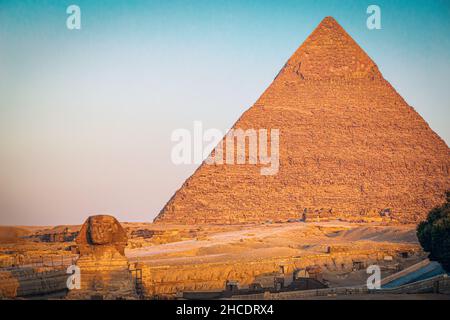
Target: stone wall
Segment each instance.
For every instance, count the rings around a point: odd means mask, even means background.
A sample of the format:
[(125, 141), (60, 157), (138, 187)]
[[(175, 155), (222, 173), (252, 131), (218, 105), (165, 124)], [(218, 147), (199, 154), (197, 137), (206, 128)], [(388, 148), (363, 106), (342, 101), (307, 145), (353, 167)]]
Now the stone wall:
[(65, 267), (58, 269), (48, 269), (42, 268), (38, 269), (30, 268), (24, 268), (0, 271), (0, 298), (16, 298), (21, 297), (25, 298), (36, 297), (41, 297), (52, 294), (58, 293), (62, 296), (66, 296), (67, 288), (66, 282), (68, 277), (66, 273), (66, 268)]
[(185, 265), (153, 266), (150, 264), (139, 263), (139, 268), (142, 268), (144, 289), (146, 297), (163, 296), (174, 296), (178, 293), (185, 291), (195, 291), (224, 290), (226, 280), (237, 280), (241, 286), (246, 286), (254, 282), (257, 277), (267, 274), (271, 274), (279, 272), (279, 266), (283, 264), (286, 274), (291, 273), (296, 269), (301, 268), (305, 268), (312, 265), (318, 265), (322, 267), (326, 270), (338, 271), (343, 269), (350, 270), (353, 268), (353, 261), (363, 261), (367, 263), (374, 263), (377, 261), (382, 261), (385, 255), (395, 255), (399, 252), (411, 250), (416, 250), (416, 246), (404, 245), (400, 245), (395, 248), (391, 248), (372, 250), (355, 250), (351, 252), (341, 252), (333, 254), (319, 254), (302, 257), (281, 259), (281, 258), (264, 259), (256, 261), (247, 261), (228, 263), (210, 263)]

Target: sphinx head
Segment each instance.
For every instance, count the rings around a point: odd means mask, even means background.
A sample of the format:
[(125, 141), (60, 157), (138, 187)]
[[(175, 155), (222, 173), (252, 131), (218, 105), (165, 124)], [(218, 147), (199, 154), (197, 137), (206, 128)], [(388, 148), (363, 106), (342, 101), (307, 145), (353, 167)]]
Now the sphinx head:
[(127, 237), (126, 233), (118, 221), (114, 217), (107, 215), (95, 215), (88, 218), (83, 225), (77, 238), (77, 243), (80, 248), (80, 254), (83, 251), (89, 251), (95, 247), (100, 246), (107, 246), (116, 248), (122, 255), (127, 242)]
[(99, 245), (112, 244), (114, 236), (118, 231), (118, 222), (114, 217), (110, 216), (103, 215), (101, 216), (93, 216), (89, 217), (88, 222), (88, 239), (89, 243), (95, 245)]

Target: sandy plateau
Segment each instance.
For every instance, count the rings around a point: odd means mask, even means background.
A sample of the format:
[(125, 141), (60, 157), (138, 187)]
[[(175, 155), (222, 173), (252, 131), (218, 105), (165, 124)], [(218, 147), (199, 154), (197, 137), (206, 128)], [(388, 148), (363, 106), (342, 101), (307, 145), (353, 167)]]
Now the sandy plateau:
[[(324, 278), (330, 287), (363, 285), (368, 277), (365, 266), (376, 263), (381, 266), (383, 276), (394, 273), (424, 259), (425, 255), (421, 250), (416, 238), (414, 225), (403, 225), (389, 226), (377, 224), (337, 222), (296, 222), (280, 224), (274, 223), (247, 225), (218, 225), (184, 226), (168, 224), (136, 223), (121, 223), (129, 237), (125, 253), (132, 269), (141, 269), (144, 294), (149, 298), (172, 298), (185, 291), (200, 291), (223, 290), (227, 280), (237, 281), (242, 288), (255, 282), (273, 284), (273, 276), (279, 274), (282, 267), (288, 283), (294, 270), (311, 266), (321, 266)], [(4, 267), (15, 265), (27, 266), (44, 270), (77, 257), (76, 247), (73, 240), (81, 226), (59, 226), (54, 228), (25, 227), (15, 228), (1, 227), (2, 235), (0, 247), (0, 264)]]

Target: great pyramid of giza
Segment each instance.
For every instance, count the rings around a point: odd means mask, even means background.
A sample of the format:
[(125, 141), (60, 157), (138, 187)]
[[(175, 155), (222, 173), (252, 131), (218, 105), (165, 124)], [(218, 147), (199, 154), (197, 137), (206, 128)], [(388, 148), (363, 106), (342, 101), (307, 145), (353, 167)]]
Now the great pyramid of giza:
[(260, 164), (218, 165), (202, 164), (174, 195), (161, 211), (155, 222), (188, 224), (205, 223), (219, 224), (276, 221), (305, 218), (362, 221), (386, 220), (395, 223), (414, 223), (424, 218), (429, 210), (444, 201), (444, 192), (450, 188), (449, 172), (450, 156), (448, 146), (406, 102), (384, 78), (373, 61), (332, 17), (326, 17), (288, 61), (268, 88), (251, 108), (244, 113), (233, 128), (263, 128), (280, 130), (280, 165), (277, 175), (260, 175)]

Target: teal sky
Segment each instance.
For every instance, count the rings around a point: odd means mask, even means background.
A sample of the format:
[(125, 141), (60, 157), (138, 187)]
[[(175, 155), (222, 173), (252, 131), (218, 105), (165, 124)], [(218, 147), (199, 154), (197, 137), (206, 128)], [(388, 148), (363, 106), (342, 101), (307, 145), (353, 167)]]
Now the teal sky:
[[(376, 62), (384, 76), (449, 145), (450, 89), (450, 0), (394, 1), (335, 0), (323, 1), (152, 1), (0, 0), (0, 224), (39, 225), (80, 223), (92, 213), (111, 213), (123, 221), (150, 221), (197, 166), (174, 166), (170, 159), (171, 148), (170, 133), (177, 128), (192, 128), (194, 120), (201, 120), (206, 128), (227, 129), (260, 96), (289, 57), (325, 16), (333, 16)], [(366, 29), (366, 8), (372, 4), (380, 5), (382, 14), (382, 30)], [(68, 30), (66, 9), (71, 3), (81, 7), (81, 30)]]

